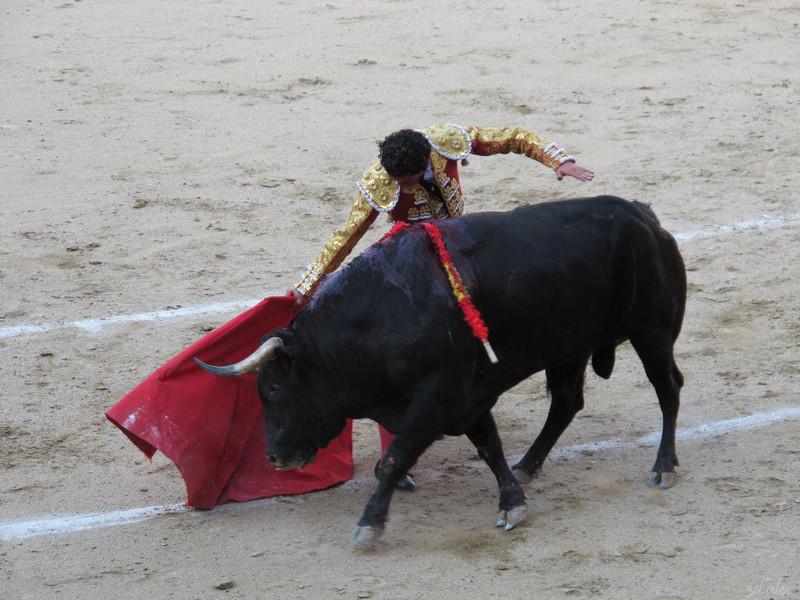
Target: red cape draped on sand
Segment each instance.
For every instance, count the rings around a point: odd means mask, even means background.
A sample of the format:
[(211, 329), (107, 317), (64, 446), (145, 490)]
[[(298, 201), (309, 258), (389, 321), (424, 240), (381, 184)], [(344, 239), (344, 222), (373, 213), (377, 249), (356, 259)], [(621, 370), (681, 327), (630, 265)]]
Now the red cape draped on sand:
[(297, 494), (325, 488), (349, 479), (353, 472), (351, 422), (340, 436), (319, 452), (316, 461), (302, 470), (278, 471), (267, 461), (263, 414), (257, 392), (255, 375), (225, 378), (206, 373), (193, 361), (195, 357), (209, 364), (235, 363), (253, 353), (264, 335), (275, 329), (287, 326), (294, 314), (291, 310), (293, 299), (287, 296), (269, 298), (210, 333), (158, 369), (106, 413), (107, 418), (116, 425), (150, 458), (159, 450), (176, 464), (186, 483), (189, 506), (206, 509), (230, 501), (243, 501), (283, 494)]

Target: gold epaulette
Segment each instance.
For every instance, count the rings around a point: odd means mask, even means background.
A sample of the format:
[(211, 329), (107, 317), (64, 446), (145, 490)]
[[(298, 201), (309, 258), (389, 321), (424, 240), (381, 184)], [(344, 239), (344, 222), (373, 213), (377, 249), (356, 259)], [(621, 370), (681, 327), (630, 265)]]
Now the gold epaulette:
[(464, 128), (455, 124), (448, 123), (434, 126), (420, 131), (428, 140), (434, 150), (449, 159), (456, 160), (461, 160), (467, 157), (471, 151), (471, 138)]
[(372, 207), (381, 212), (391, 211), (396, 205), (399, 199), (399, 186), (395, 180), (391, 178), (381, 164), (379, 159), (376, 159), (370, 166), (364, 174), (361, 180), (357, 185), (366, 200)]

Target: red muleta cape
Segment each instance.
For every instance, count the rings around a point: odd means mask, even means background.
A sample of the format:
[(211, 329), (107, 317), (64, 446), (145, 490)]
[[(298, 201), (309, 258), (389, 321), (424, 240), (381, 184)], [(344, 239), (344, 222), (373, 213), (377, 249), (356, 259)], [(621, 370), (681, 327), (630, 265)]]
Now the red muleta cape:
[(301, 470), (278, 471), (267, 461), (263, 414), (257, 392), (255, 374), (228, 378), (210, 375), (193, 362), (195, 357), (209, 364), (235, 363), (252, 354), (265, 334), (288, 325), (295, 313), (290, 310), (294, 300), (287, 296), (269, 298), (210, 333), (158, 369), (105, 413), (108, 419), (120, 428), (149, 459), (159, 450), (176, 464), (185, 481), (189, 506), (205, 509), (230, 501), (245, 501), (277, 495), (301, 493), (326, 488), (349, 479), (353, 472), (351, 421), (340, 436), (319, 452), (314, 463)]

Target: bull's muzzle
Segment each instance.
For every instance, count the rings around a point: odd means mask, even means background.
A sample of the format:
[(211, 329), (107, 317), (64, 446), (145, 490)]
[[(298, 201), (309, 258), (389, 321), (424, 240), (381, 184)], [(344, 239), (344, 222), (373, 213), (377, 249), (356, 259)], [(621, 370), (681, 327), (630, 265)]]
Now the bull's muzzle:
[(298, 450), (293, 457), (286, 459), (268, 451), (267, 456), (268, 461), (280, 471), (295, 469), (301, 469), (312, 463), (316, 458), (316, 451), (308, 450), (310, 451)]

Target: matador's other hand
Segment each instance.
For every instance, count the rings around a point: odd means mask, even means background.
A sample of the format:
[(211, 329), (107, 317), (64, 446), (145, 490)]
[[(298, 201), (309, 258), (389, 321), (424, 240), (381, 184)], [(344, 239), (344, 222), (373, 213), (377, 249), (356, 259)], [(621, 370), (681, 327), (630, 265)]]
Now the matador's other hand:
[(582, 167), (571, 161), (566, 161), (560, 165), (556, 171), (557, 180), (561, 181), (566, 176), (570, 176), (584, 182), (587, 182), (592, 180), (594, 176), (594, 172), (588, 168)]

